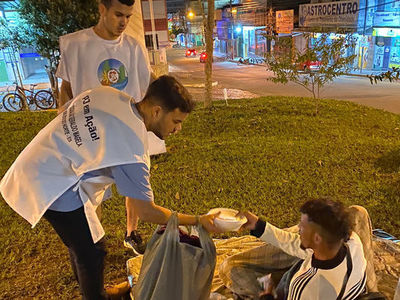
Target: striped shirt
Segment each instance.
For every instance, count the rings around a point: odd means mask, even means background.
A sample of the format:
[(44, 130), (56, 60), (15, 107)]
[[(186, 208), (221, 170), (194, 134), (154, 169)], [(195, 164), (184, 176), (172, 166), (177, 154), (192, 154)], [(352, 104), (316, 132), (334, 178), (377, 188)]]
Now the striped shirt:
[[(300, 246), (300, 235), (282, 230), (266, 222), (264, 233), (260, 237), (260, 239), (281, 249), (288, 254), (294, 256), (298, 257), (304, 260), (299, 269), (290, 280), (288, 300), (336, 300), (342, 288), (345, 275), (347, 271), (346, 247), (342, 247), (338, 253), (333, 259), (324, 261), (318, 260), (313, 256), (313, 251), (310, 249), (303, 250)], [(342, 300), (350, 300), (355, 299), (365, 290), (366, 282), (366, 262), (361, 241), (357, 234), (353, 232), (347, 244), (349, 248), (353, 266), (343, 296)]]

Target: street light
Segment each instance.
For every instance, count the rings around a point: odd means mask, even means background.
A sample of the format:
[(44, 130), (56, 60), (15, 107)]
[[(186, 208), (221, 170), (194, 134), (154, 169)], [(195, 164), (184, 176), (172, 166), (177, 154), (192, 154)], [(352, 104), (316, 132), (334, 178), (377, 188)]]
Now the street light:
[(195, 16), (193, 12), (191, 11), (188, 12), (188, 17), (191, 19)]

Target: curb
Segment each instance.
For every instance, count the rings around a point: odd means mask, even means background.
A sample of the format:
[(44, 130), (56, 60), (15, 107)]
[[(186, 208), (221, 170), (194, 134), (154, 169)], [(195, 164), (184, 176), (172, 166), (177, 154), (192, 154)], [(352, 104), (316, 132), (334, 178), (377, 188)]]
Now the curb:
[[(185, 88), (186, 87), (202, 88), (206, 87), (205, 86), (205, 84), (203, 83), (199, 84), (183, 84)], [(216, 86), (218, 85), (218, 81), (214, 81), (216, 82), (212, 82), (212, 86)]]
[(343, 74), (342, 76), (346, 76), (361, 77), (368, 78), (369, 75), (373, 75), (371, 74), (366, 75), (368, 74), (359, 74), (345, 73), (347, 74)]

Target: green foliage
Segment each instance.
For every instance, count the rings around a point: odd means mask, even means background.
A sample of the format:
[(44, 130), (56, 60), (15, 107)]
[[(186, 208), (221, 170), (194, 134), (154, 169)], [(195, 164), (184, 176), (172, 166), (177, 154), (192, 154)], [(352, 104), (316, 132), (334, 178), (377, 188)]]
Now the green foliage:
[(369, 80), (370, 78), (370, 83), (372, 84), (376, 83), (374, 84), (377, 84), (379, 80), (381, 82), (384, 80), (388, 80), (391, 82), (399, 81), (400, 79), (400, 68), (393, 67), (392, 69), (386, 72), (376, 75), (368, 75)]
[(179, 26), (175, 24), (173, 24), (170, 29), (169, 34), (174, 36), (176, 38), (179, 34), (184, 33), (185, 33), (185, 30)]
[(17, 19), (15, 24), (11, 25), (2, 17), (0, 17), (0, 49), (2, 49), (10, 47), (14, 49), (14, 50), (18, 50), (26, 46), (30, 46), (34, 45), (34, 41), (31, 30), (30, 26), (26, 22), (25, 20), (21, 19)]
[[(215, 207), (229, 207), (239, 209), (247, 209), (259, 215), (264, 215), (269, 222), (281, 227), (291, 226), (299, 221), (298, 209), (308, 197), (329, 196), (341, 200), (347, 205), (356, 204), (362, 205), (368, 209), (374, 226), (400, 237), (400, 196), (399, 192), (400, 174), (400, 116), (347, 102), (321, 99), (321, 106), (324, 113), (314, 117), (314, 100), (310, 98), (278, 97), (265, 97), (251, 100), (231, 100), (229, 107), (223, 102), (215, 103), (211, 114), (209, 109), (197, 108), (184, 123), (182, 131), (167, 140), (168, 153), (152, 158), (151, 179), (156, 203), (181, 212), (202, 214)], [(71, 270), (67, 251), (46, 221), (41, 221), (34, 229), (1, 200), (0, 203), (0, 299), (79, 299), (79, 291)], [(0, 113), (0, 154), (0, 178), (17, 156), (39, 130), (55, 116), (56, 112), (27, 112), (23, 113)], [(108, 247), (105, 275), (105, 283), (117, 282), (126, 277), (126, 261), (132, 254), (122, 246), (125, 227), (125, 199), (115, 193), (113, 198), (103, 204), (103, 223), (106, 233), (105, 239)], [(140, 228), (147, 236), (152, 233), (154, 226), (140, 222)]]
[[(320, 37), (314, 40), (314, 45), (310, 45), (312, 35), (305, 36), (308, 46), (305, 50), (301, 52), (293, 47), (292, 43), (292, 39), (275, 37), (276, 42), (273, 54), (267, 56), (267, 61), (270, 70), (274, 72), (275, 76), (269, 79), (274, 82), (286, 84), (290, 81), (298, 84), (310, 91), (315, 99), (319, 98), (320, 91), (326, 84), (331, 82), (337, 77), (347, 73), (351, 70), (351, 66), (356, 56), (354, 55), (348, 55), (349, 50), (355, 47), (355, 39), (350, 35), (338, 35), (332, 40), (329, 39), (329, 34), (323, 32)], [(311, 71), (303, 68), (310, 62), (320, 62), (320, 67), (318, 71)], [(318, 99), (316, 102), (316, 113), (318, 113)]]
[(31, 27), (31, 33), (34, 40), (37, 51), (44, 57), (48, 58), (50, 62), (52, 71), (55, 71), (59, 57), (59, 36), (92, 26), (97, 23), (98, 13), (98, 6), (96, 0), (78, 1), (80, 0), (20, 0), (20, 8), (19, 12), (21, 16)]

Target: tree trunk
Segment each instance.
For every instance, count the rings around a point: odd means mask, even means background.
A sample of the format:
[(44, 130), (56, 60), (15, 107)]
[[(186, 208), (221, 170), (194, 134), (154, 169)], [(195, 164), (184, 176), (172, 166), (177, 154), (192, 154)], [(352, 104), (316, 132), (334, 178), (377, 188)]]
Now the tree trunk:
[(56, 107), (59, 108), (59, 93), (58, 80), (56, 76), (55, 77), (55, 72), (53, 69), (53, 68), (46, 66), (45, 68), (48, 76), (51, 87), (51, 90), (56, 101)]
[(56, 101), (56, 106), (58, 109), (59, 105), (59, 91), (58, 80), (56, 76), (55, 75), (57, 67), (57, 59), (54, 55), (47, 53), (46, 54), (47, 59), (48, 57), (49, 62), (49, 66), (45, 65), (45, 69), (48, 76), (51, 88), (51, 91)]
[(207, 18), (206, 39), (206, 49), (207, 57), (205, 67), (205, 75), (206, 79), (205, 86), (205, 100), (204, 107), (212, 107), (212, 73), (213, 51), (213, 32), (215, 19), (214, 12), (214, 0), (208, 0), (208, 14)]

